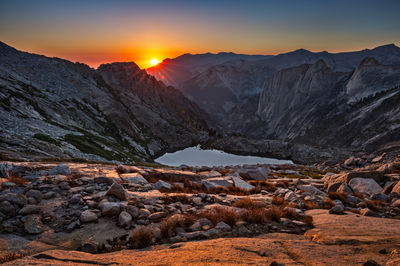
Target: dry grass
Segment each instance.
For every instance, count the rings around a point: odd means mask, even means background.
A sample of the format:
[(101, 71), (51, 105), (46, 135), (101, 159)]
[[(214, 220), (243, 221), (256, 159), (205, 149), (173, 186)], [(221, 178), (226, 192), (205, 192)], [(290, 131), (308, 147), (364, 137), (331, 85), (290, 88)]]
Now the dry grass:
[(22, 258), (23, 256), (22, 254), (14, 252), (11, 252), (0, 256), (0, 264), (1, 264), (14, 260)]
[(247, 197), (240, 199), (232, 204), (234, 205), (232, 206), (239, 208), (250, 209), (261, 208), (265, 206), (265, 205), (263, 202), (251, 199), (250, 197)]
[(144, 248), (150, 246), (153, 242), (154, 237), (152, 228), (148, 226), (142, 226), (132, 230), (129, 236), (129, 243), (132, 248)]
[(309, 209), (308, 210), (312, 209), (316, 209), (320, 208), (320, 205), (313, 201), (307, 200), (306, 201), (305, 199), (304, 204), (305, 209)]
[(167, 195), (160, 197), (160, 200), (164, 201), (165, 204), (168, 204), (178, 202), (185, 204), (191, 204), (192, 202), (191, 198), (188, 196), (184, 194), (179, 194), (181, 195)]
[[(253, 180), (248, 182), (256, 188), (253, 190), (262, 191), (260, 190), (265, 190), (269, 192), (274, 192), (276, 191), (276, 187), (275, 183), (270, 182), (263, 180), (264, 181)], [(252, 192), (251, 190), (250, 192)]]
[(276, 196), (273, 196), (272, 200), (271, 201), (272, 204), (280, 206), (284, 204), (285, 202), (284, 198)]
[(364, 199), (365, 197), (366, 196), (362, 193), (353, 192), (352, 194), (351, 192), (351, 195), (359, 198)]
[(348, 203), (347, 194), (348, 193), (342, 192), (330, 192), (329, 191), (328, 196), (331, 200), (339, 200), (343, 203)]
[(194, 223), (196, 219), (197, 218), (192, 215), (188, 214), (183, 214), (185, 215), (176, 215), (169, 217), (165, 219), (160, 223), (159, 228), (161, 231), (161, 235), (164, 239), (165, 238), (171, 237), (175, 235), (175, 229), (178, 227), (184, 227), (182, 228), (188, 227)]
[(227, 223), (228, 225), (232, 226), (236, 224), (236, 222), (241, 220), (241, 218), (238, 212), (237, 212), (231, 208), (220, 206), (218, 206), (201, 212), (196, 215), (201, 218), (206, 218), (208, 219), (215, 225), (222, 221), (223, 222)]
[(289, 181), (288, 181), (284, 180), (286, 181), (281, 181), (276, 183), (276, 187), (288, 188), (289, 184)]
[(334, 205), (335, 207), (335, 204), (332, 199), (328, 198), (326, 199), (325, 199), (323, 203), (323, 207), (326, 209), (331, 209)]
[(27, 183), (26, 180), (13, 174), (9, 174), (9, 182), (12, 182), (19, 186), (21, 186)]
[(378, 211), (382, 208), (381, 207), (386, 205), (386, 202), (381, 201), (377, 200), (364, 200), (365, 206), (374, 211)]

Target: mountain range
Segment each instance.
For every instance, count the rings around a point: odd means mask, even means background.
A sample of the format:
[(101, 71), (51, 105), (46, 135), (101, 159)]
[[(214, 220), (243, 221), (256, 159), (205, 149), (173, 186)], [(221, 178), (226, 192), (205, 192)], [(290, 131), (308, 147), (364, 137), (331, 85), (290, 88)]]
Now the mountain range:
[(101, 66), (96, 70), (80, 63), (74, 63), (57, 58), (51, 58), (19, 51), (0, 42), (0, 152), (4, 158), (32, 159), (61, 158), (61, 159), (78, 158), (97, 161), (112, 160), (127, 162), (147, 161), (158, 154), (179, 149), (199, 143), (208, 138), (208, 115), (194, 103), (183, 96), (181, 92), (158, 81), (132, 62), (106, 64)]
[[(313, 52), (302, 49), (274, 56), (264, 55), (248, 55), (229, 53), (186, 54), (173, 59), (167, 59), (158, 65), (146, 70), (141, 69), (133, 62), (124, 62), (105, 64), (95, 69), (84, 64), (22, 52), (0, 42), (0, 154), (2, 158), (35, 160), (51, 158), (125, 162), (149, 161), (161, 154), (204, 143), (209, 147), (218, 148), (244, 154), (274, 155), (307, 163), (308, 157), (312, 161), (329, 158), (327, 150), (336, 154), (344, 152), (396, 150), (400, 145), (400, 48), (393, 44), (360, 51), (343, 53)], [(307, 161), (299, 158), (307, 154)]]

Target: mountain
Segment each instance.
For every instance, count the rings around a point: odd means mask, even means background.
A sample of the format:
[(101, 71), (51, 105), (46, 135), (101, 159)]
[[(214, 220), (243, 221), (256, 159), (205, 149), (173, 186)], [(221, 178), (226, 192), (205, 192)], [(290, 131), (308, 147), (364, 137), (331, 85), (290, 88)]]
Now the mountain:
[(3, 157), (33, 159), (61, 157), (59, 158), (81, 158), (98, 161), (111, 160), (126, 162), (135, 162), (143, 160), (149, 160), (156, 155), (166, 151), (179, 149), (202, 141), (208, 137), (207, 115), (197, 105), (186, 98), (177, 90), (172, 87), (167, 87), (139, 68), (133, 63), (116, 63), (101, 66), (97, 71), (83, 64), (70, 62), (66, 60), (21, 52), (0, 42), (0, 116), (2, 122), (0, 126), (0, 152)]
[(173, 86), (181, 90), (183, 82), (204, 71), (211, 67), (228, 61), (239, 60), (254, 61), (268, 58), (271, 56), (259, 55), (251, 55), (239, 54), (222, 52), (217, 54), (210, 53), (200, 54), (185, 54), (172, 59), (168, 58), (164, 60), (158, 65), (146, 69), (147, 72), (166, 84)]
[[(314, 53), (303, 49), (299, 49), (292, 52), (271, 56), (267, 56), (259, 60), (257, 56), (249, 58), (236, 58), (210, 66), (209, 62), (204, 58), (211, 58), (211, 55), (188, 55), (166, 60), (166, 63), (147, 70), (151, 74), (162, 81), (174, 83), (188, 97), (197, 103), (215, 119), (230, 130), (237, 130), (230, 127), (237, 123), (237, 116), (232, 116), (232, 112), (236, 113), (240, 105), (247, 110), (252, 108), (243, 106), (247, 103), (254, 102), (247, 97), (253, 98), (260, 93), (263, 83), (276, 72), (285, 69), (299, 66), (305, 64), (313, 64), (321, 60), (334, 72), (353, 72), (364, 58), (373, 58), (385, 65), (398, 65), (400, 61), (400, 48), (393, 44), (389, 44), (370, 49), (352, 52), (337, 53), (319, 52)], [(247, 119), (253, 120), (254, 113), (241, 113), (240, 116), (246, 115)], [(353, 84), (349, 84), (350, 88), (358, 85), (355, 76)], [(387, 86), (392, 86), (393, 82), (387, 80)]]
[(274, 68), (257, 64), (256, 62), (250, 62), (241, 59), (214, 66), (188, 80), (182, 84), (182, 90), (185, 95), (196, 102), (212, 116), (222, 123), (226, 115), (230, 113), (234, 107), (241, 103), (242, 100), (254, 95), (259, 95), (265, 78), (277, 71)]
[(278, 139), (300, 143), (323, 146), (330, 146), (372, 151), (383, 148), (387, 145), (398, 141), (400, 136), (400, 101), (400, 76), (399, 67), (380, 64), (377, 60), (370, 58), (365, 58), (352, 73), (337, 72), (328, 67), (322, 59), (313, 64), (303, 65), (278, 71), (265, 82), (259, 101), (257, 114), (265, 126), (258, 132), (260, 137)]

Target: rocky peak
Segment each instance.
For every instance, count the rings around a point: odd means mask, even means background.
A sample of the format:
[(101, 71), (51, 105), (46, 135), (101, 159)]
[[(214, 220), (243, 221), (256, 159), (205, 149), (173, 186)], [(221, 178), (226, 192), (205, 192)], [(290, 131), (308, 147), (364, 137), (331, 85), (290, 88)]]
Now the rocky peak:
[(367, 57), (363, 59), (358, 66), (357, 69), (364, 67), (371, 66), (377, 66), (381, 64), (374, 58), (372, 57)]
[(97, 70), (103, 72), (103, 71), (108, 72), (120, 72), (135, 73), (141, 70), (137, 64), (133, 62), (114, 62), (116, 63), (112, 63), (104, 64), (100, 65)]

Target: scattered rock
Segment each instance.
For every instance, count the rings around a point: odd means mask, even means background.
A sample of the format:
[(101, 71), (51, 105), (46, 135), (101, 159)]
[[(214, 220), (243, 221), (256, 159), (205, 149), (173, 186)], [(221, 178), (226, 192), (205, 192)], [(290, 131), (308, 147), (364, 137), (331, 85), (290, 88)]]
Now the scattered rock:
[(84, 223), (94, 222), (98, 220), (98, 218), (97, 214), (89, 210), (86, 210), (82, 212), (80, 216), (80, 221)]
[(49, 174), (52, 175), (67, 175), (71, 174), (71, 171), (68, 165), (64, 164), (60, 164), (58, 165), (49, 171)]
[(33, 205), (25, 205), (19, 212), (20, 215), (24, 215), (33, 214), (39, 213), (41, 209), (39, 206)]
[(354, 178), (350, 180), (349, 185), (355, 193), (363, 193), (370, 194), (379, 193), (384, 189), (378, 184), (377, 184), (375, 180), (371, 178)]
[(216, 229), (223, 231), (230, 231), (231, 229), (231, 227), (227, 224), (224, 222), (220, 222), (215, 226), (215, 230)]
[(126, 228), (124, 227), (129, 227), (132, 221), (132, 217), (128, 212), (124, 211), (122, 211), (119, 216), (119, 220), (118, 218), (119, 224), (120, 226)]
[(102, 215), (107, 216), (115, 216), (119, 215), (121, 211), (121, 207), (119, 203), (109, 202), (104, 202), (100, 204), (100, 207), (101, 205)]
[(29, 215), (24, 223), (24, 227), (27, 233), (28, 232), (30, 234), (40, 234), (42, 231), (43, 233), (43, 227), (42, 223), (40, 219), (40, 216), (36, 215)]
[(172, 185), (162, 180), (160, 180), (156, 182), (153, 186), (155, 189), (160, 190), (164, 188), (164, 189), (168, 189), (168, 190), (172, 188)]
[(113, 183), (107, 192), (106, 195), (110, 195), (114, 196), (120, 200), (126, 200), (127, 198), (125, 190), (122, 185), (117, 183)]

